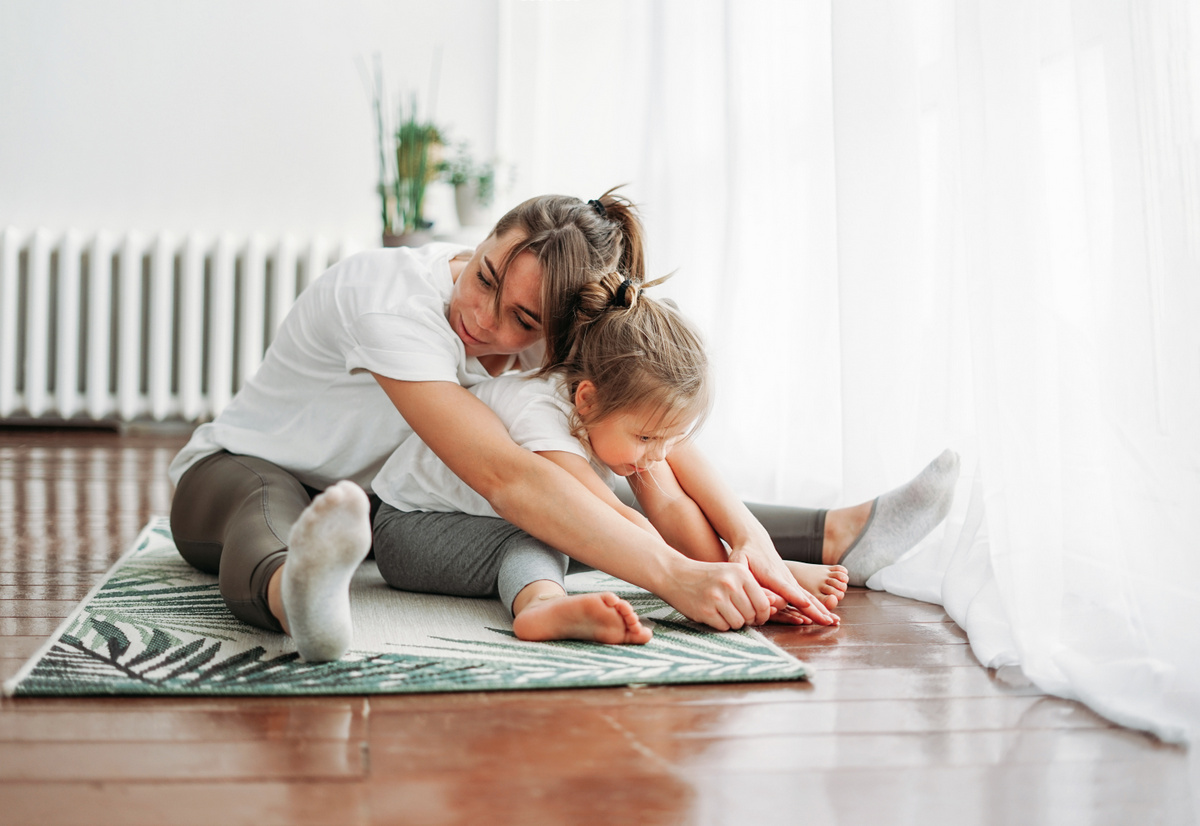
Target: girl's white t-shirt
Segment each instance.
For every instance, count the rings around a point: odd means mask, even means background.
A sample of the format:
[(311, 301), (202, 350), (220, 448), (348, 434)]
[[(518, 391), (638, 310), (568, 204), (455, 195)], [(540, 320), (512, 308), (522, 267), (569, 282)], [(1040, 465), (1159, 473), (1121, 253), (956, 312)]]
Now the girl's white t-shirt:
[[(575, 454), (589, 460), (600, 478), (611, 488), (615, 486), (615, 477), (609, 469), (592, 460), (584, 446), (571, 432), (569, 421), (570, 406), (558, 380), (514, 375), (507, 375), (472, 385), (470, 391), (491, 408), (502, 421), (517, 445), (534, 452), (559, 451)], [(498, 516), (487, 500), (459, 479), (417, 435), (411, 434), (390, 456), (371, 485), (382, 501), (402, 511), (459, 512), (481, 516)]]
[(350, 257), (330, 268), (303, 291), (280, 327), (259, 368), (212, 423), (202, 424), (172, 463), (168, 473), (175, 484), (196, 461), (221, 450), (262, 458), (292, 473), (303, 483), (320, 490), (342, 479), (351, 479), (366, 489), (388, 456), (412, 431), (370, 373), (407, 381), (449, 381), (468, 387), (491, 378), (476, 358), (468, 356), (446, 317), (453, 284), (449, 259), (470, 248), (437, 242), (423, 247), (370, 250)]

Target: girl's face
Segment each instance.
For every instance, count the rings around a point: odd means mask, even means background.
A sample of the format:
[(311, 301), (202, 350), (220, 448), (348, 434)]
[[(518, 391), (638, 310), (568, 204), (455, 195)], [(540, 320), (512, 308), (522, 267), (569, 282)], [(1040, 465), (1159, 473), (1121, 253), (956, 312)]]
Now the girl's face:
[(575, 399), (577, 411), (583, 421), (593, 455), (618, 476), (626, 477), (647, 470), (657, 463), (663, 461), (675, 445), (687, 435), (693, 423), (687, 418), (653, 404), (619, 411), (593, 423), (588, 423), (589, 413), (595, 406), (595, 385), (585, 379), (577, 389)]
[(542, 337), (541, 308), (541, 269), (533, 253), (523, 252), (510, 264), (504, 279), (499, 314), (496, 310), (495, 295), (500, 286), (495, 269), (518, 239), (513, 232), (501, 238), (491, 236), (481, 243), (455, 281), (451, 296), (448, 319), (454, 331), (462, 341), (468, 356), (479, 357), (519, 353), (537, 342)]

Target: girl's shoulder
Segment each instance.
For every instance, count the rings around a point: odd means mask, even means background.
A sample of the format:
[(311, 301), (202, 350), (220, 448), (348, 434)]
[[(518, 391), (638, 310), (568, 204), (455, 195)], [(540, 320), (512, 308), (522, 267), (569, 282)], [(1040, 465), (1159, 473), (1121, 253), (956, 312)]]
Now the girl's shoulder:
[(560, 379), (554, 376), (546, 377), (537, 376), (533, 371), (521, 373), (509, 373), (478, 383), (470, 388), (471, 392), (490, 405), (495, 401), (503, 401), (513, 404), (530, 403), (537, 400), (546, 399), (566, 402)]

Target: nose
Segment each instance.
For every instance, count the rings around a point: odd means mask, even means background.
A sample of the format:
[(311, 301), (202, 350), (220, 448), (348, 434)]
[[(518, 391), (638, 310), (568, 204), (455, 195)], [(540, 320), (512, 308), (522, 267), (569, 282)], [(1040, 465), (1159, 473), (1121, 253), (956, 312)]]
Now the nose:
[(663, 460), (666, 454), (666, 445), (662, 442), (653, 442), (647, 449), (644, 455), (645, 460), (649, 463), (657, 463)]
[(496, 325), (496, 314), (493, 307), (489, 304), (478, 306), (475, 315), (476, 326), (481, 329), (489, 332), (493, 331)]

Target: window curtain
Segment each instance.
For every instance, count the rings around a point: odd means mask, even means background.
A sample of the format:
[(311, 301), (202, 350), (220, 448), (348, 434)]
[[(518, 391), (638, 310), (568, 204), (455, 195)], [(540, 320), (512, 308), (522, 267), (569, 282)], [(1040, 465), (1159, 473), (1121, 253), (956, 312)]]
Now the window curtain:
[[(1200, 11), (1185, 0), (983, 0), (516, 4), (501, 31), (521, 64), (564, 48), (605, 56), (564, 72), (523, 79), (517, 62), (507, 82), (527, 108), (501, 131), (512, 146), (525, 146), (521, 130), (538, 123), (536, 174), (523, 182), (534, 193), (622, 173), (646, 208), (652, 269), (679, 269), (667, 290), (705, 330), (714, 365), (718, 401), (701, 441), (740, 494), (754, 500), (825, 506), (855, 504), (903, 482), (947, 445), (964, 458), (954, 506), (946, 522), (899, 563), (875, 575), (870, 586), (945, 605), (985, 666), (1020, 672), (1046, 692), (1080, 700), (1114, 721), (1183, 743), (1200, 731), (1200, 191)], [(619, 104), (555, 118), (574, 89), (620, 88)], [(611, 145), (594, 137), (604, 128), (620, 132)], [(536, 25), (515, 25), (513, 15), (536, 15)]]

